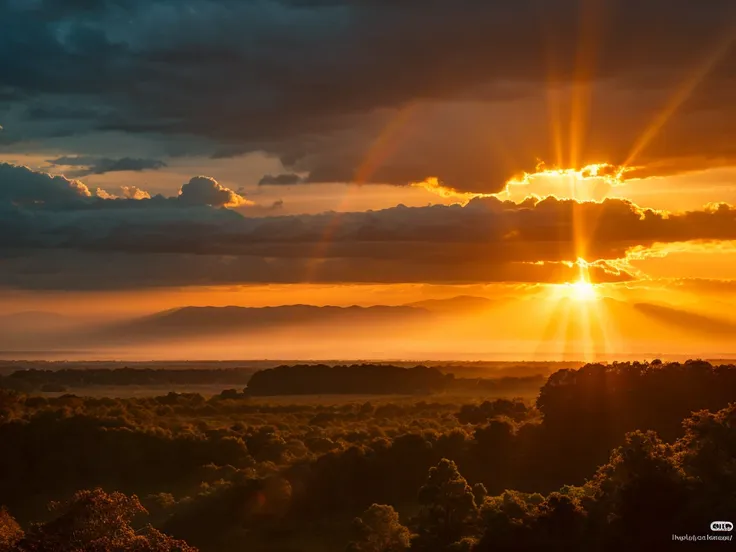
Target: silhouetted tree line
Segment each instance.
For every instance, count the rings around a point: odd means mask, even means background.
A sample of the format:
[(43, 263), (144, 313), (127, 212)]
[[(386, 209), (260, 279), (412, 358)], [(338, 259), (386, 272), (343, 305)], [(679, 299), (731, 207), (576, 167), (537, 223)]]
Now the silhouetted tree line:
[(677, 549), (678, 543), (673, 543), (672, 535), (710, 535), (724, 540), (729, 537), (709, 531), (710, 522), (732, 515), (736, 510), (736, 403), (717, 412), (701, 411), (684, 420), (684, 436), (669, 445), (653, 431), (627, 433), (623, 444), (612, 451), (607, 462), (601, 465), (583, 485), (577, 487), (565, 486), (547, 495), (509, 491), (491, 497), (482, 485), (469, 483), (453, 461), (444, 458), (431, 468), (417, 495), (419, 513), (408, 517), (406, 527), (392, 506), (373, 504), (354, 522), (354, 539), (347, 547), (347, 552), (456, 551), (480, 552), (513, 551), (601, 551)]
[(716, 411), (736, 400), (736, 365), (714, 366), (705, 361), (691, 360), (684, 363), (666, 363), (656, 360), (650, 363), (637, 362), (615, 363), (609, 365), (591, 364), (577, 370), (561, 370), (552, 375), (542, 388), (535, 404), (543, 416), (544, 440), (559, 445), (551, 449), (546, 461), (569, 468), (562, 476), (568, 482), (578, 481), (580, 471), (604, 462), (610, 449), (620, 444), (622, 434), (639, 429), (656, 431), (665, 441), (671, 441), (683, 434), (680, 420), (701, 409)]
[[(581, 484), (588, 475), (608, 458), (610, 450), (621, 443), (625, 433), (639, 429), (654, 430), (670, 442), (682, 434), (681, 420), (699, 409), (719, 410), (736, 400), (736, 366), (712, 366), (699, 360), (682, 364), (615, 363), (611, 365), (589, 365), (577, 371), (562, 371), (553, 375), (541, 391), (536, 404), (541, 420), (517, 401), (498, 401), (462, 406), (457, 415), (460, 422), (480, 425), (443, 432), (432, 431), (412, 432), (388, 441), (380, 439), (344, 450), (330, 452), (309, 466), (308, 473), (305, 510), (319, 503), (315, 510), (365, 507), (382, 496), (390, 496), (393, 502), (405, 501), (416, 485), (416, 475), (443, 457), (455, 460), (463, 472), (474, 481), (483, 483), (492, 493), (508, 489), (548, 492), (566, 484)], [(346, 480), (335, 477), (336, 473), (345, 474)]]
[[(254, 396), (265, 396), (303, 394), (413, 394), (445, 392), (502, 393), (533, 393), (544, 384), (546, 377), (540, 373), (519, 377), (504, 375), (509, 371), (487, 372), (489, 377), (455, 378), (451, 369), (462, 370), (462, 366), (433, 367), (417, 366), (408, 368), (386, 364), (370, 365), (323, 365), (288, 365), (257, 371), (253, 368), (224, 368), (208, 369), (186, 368), (182, 369), (152, 368), (101, 368), (21, 369), (0, 377), (0, 389), (8, 389), (28, 393), (38, 392), (61, 393), (97, 386), (125, 386), (154, 387), (200, 385), (248, 386), (245, 392)], [(253, 374), (259, 375), (252, 381)], [(533, 366), (530, 370), (540, 370)]]
[[(259, 403), (234, 389), (209, 398), (194, 394), (171, 393), (158, 398), (96, 399), (70, 396), (45, 398), (0, 391), (0, 500), (23, 527), (18, 527), (8, 513), (0, 514), (0, 548), (21, 530), (32, 536), (30, 519), (46, 525), (56, 519), (39, 507), (49, 500), (72, 501), (78, 488), (140, 497), (155, 528), (205, 551), (251, 549), (270, 550), (343, 549), (349, 540), (352, 551), (405, 550), (580, 550), (665, 549), (672, 534), (705, 534), (709, 523), (736, 511), (736, 405), (736, 367), (692, 361), (685, 363), (617, 363), (556, 372), (548, 379), (535, 403), (506, 399), (453, 403), (424, 400), (357, 402), (331, 405)], [(146, 535), (145, 524), (132, 517), (130, 524)], [(352, 538), (349, 533), (353, 516), (358, 516)]]
[(253, 395), (344, 394), (403, 394), (440, 392), (446, 390), (454, 379), (453, 374), (444, 374), (439, 369), (422, 366), (407, 369), (389, 365), (362, 364), (347, 366), (310, 365), (281, 366), (256, 372), (248, 382), (247, 393)]
[(546, 382), (547, 377), (540, 375), (532, 375), (534, 376), (516, 377), (511, 377), (507, 376), (495, 378), (481, 378), (475, 379), (455, 378), (455, 385), (453, 390), (457, 391), (461, 391), (465, 390), (469, 391), (474, 389), (478, 392), (496, 395), (503, 393), (510, 394), (528, 394), (531, 392), (535, 394), (540, 387)]
[(64, 392), (71, 388), (83, 388), (91, 386), (153, 386), (218, 384), (239, 386), (246, 385), (255, 370), (247, 368), (210, 369), (169, 369), (127, 368), (112, 369), (69, 369), (49, 370), (29, 369), (16, 371), (6, 376), (0, 376), (0, 388), (10, 389), (26, 392), (40, 391), (49, 392)]
[(516, 421), (526, 418), (529, 412), (527, 405), (520, 399), (509, 400), (507, 399), (499, 399), (492, 401), (485, 401), (478, 405), (472, 404), (462, 405), (457, 416), (458, 420), (464, 424), (480, 424), (488, 421), (496, 417), (505, 416)]
[(298, 395), (307, 394), (426, 394), (445, 392), (467, 392), (497, 394), (504, 393), (523, 393), (534, 392), (544, 384), (546, 378), (539, 374), (523, 377), (456, 378), (454, 374), (438, 367), (417, 366), (410, 368), (388, 365), (361, 364), (348, 366), (308, 365), (281, 366), (256, 372), (251, 378), (245, 392), (252, 396)]

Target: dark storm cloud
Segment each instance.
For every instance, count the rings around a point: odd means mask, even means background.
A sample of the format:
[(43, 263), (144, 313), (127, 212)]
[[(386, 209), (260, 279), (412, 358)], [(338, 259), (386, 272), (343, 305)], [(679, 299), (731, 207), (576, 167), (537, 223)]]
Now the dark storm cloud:
[[(510, 175), (534, 166), (538, 157), (556, 163), (553, 115), (544, 89), (550, 81), (559, 87), (560, 133), (564, 144), (561, 162), (581, 165), (592, 161), (624, 162), (645, 130), (679, 94), (688, 98), (668, 121), (666, 134), (649, 141), (634, 161), (654, 168), (638, 174), (665, 173), (735, 161), (736, 147), (729, 138), (736, 122), (733, 51), (724, 47), (724, 38), (735, 29), (736, 5), (732, 0), (618, 0), (560, 0), (388, 2), (384, 0), (272, 1), (197, 0), (16, 2), (0, 2), (0, 59), (5, 87), (42, 103), (37, 106), (53, 117), (56, 96), (92, 98), (100, 114), (94, 128), (203, 138), (212, 142), (212, 150), (199, 152), (219, 156), (261, 150), (279, 156), (289, 172), (311, 173), (308, 181), (328, 179), (404, 184), (435, 176), (459, 190), (496, 191)], [(7, 140), (22, 134), (21, 129), (9, 128)], [(575, 135), (579, 151), (568, 144)], [(575, 118), (587, 132), (576, 131)]]
[(0, 163), (0, 203), (6, 202), (18, 205), (29, 205), (40, 204), (62, 206), (89, 202), (91, 195), (89, 189), (81, 182), (58, 176), (52, 176), (44, 173), (34, 172), (25, 168), (5, 163)]
[(63, 156), (58, 158), (46, 161), (53, 166), (58, 166), (79, 167), (70, 173), (71, 176), (83, 176), (93, 174), (104, 174), (109, 172), (130, 171), (158, 170), (167, 166), (164, 162), (156, 159), (134, 158), (127, 157), (118, 159), (103, 158), (99, 158), (88, 156)]
[[(607, 200), (602, 203), (585, 203), (549, 198), (527, 207), (492, 199), (473, 200), (466, 206), (399, 207), (380, 211), (275, 217), (257, 219), (245, 218), (214, 219), (206, 224), (179, 222), (175, 228), (157, 224), (155, 218), (118, 228), (110, 214), (107, 231), (74, 237), (73, 248), (126, 251), (132, 253), (178, 253), (193, 252), (209, 255), (249, 256), (267, 258), (350, 259), (369, 259), (392, 262), (398, 265), (416, 263), (444, 264), (451, 266), (455, 263), (522, 263), (572, 261), (583, 255), (587, 260), (623, 258), (629, 248), (663, 242), (736, 239), (736, 209), (723, 205), (711, 210), (673, 214), (641, 209), (624, 200)], [(86, 212), (85, 216), (96, 217), (95, 213)], [(587, 237), (583, 240), (574, 237), (581, 234)]]
[[(452, 267), (431, 263), (409, 263), (399, 266), (387, 261), (368, 259), (326, 259), (316, 266), (312, 260), (300, 258), (267, 258), (247, 256), (238, 257), (213, 255), (204, 258), (200, 255), (183, 253), (159, 254), (147, 253), (134, 256), (126, 253), (112, 252), (103, 253), (79, 251), (44, 250), (32, 255), (7, 256), (0, 258), (0, 288), (48, 290), (108, 290), (228, 284), (288, 284), (304, 282), (338, 283), (455, 282), (504, 282), (551, 283), (573, 281), (579, 277), (579, 267), (555, 265), (476, 263)], [(593, 266), (590, 270), (591, 278), (598, 282), (627, 280), (629, 275), (612, 275)]]
[[(218, 206), (237, 203), (232, 194), (245, 199), (208, 177), (195, 177), (173, 198), (113, 199), (92, 196), (81, 182), (35, 173), (24, 167), (0, 166), (0, 284), (27, 287), (65, 287), (73, 276), (77, 287), (115, 286), (128, 274), (141, 285), (201, 284), (207, 282), (409, 282), (566, 281), (578, 268), (572, 265), (580, 256), (592, 263), (591, 276), (598, 281), (631, 278), (619, 261), (630, 252), (659, 243), (712, 240), (736, 240), (736, 208), (721, 203), (700, 211), (672, 213), (643, 209), (625, 200), (609, 199), (599, 203), (546, 198), (518, 204), (493, 198), (474, 199), (464, 206), (397, 207), (378, 211), (252, 218)], [(114, 272), (108, 282), (106, 269), (84, 270), (96, 261)], [(128, 197), (143, 197), (133, 189)]]
[(45, 105), (38, 105), (36, 106), (30, 106), (25, 110), (24, 117), (28, 120), (63, 120), (67, 119), (76, 120), (86, 120), (100, 118), (100, 112), (83, 107), (72, 107), (60, 105), (47, 106)]
[[(256, 205), (240, 194), (222, 185), (213, 178), (205, 176), (194, 177), (182, 186), (177, 196), (169, 197), (159, 195), (153, 196), (135, 186), (122, 186), (122, 197), (117, 197), (99, 188), (93, 192), (81, 181), (34, 171), (27, 167), (0, 162), (0, 207), (5, 206), (11, 214), (16, 210), (31, 217), (36, 210), (41, 210), (50, 221), (60, 218), (64, 222), (67, 215), (77, 216), (77, 212), (116, 211), (128, 213), (134, 221), (139, 215), (133, 211), (157, 210), (164, 209), (168, 218), (173, 211), (179, 211), (178, 217), (186, 221), (189, 207), (251, 207)], [(213, 216), (218, 212), (226, 212), (219, 209), (217, 211), (203, 210)], [(234, 212), (222, 216), (237, 216)], [(28, 214), (22, 209), (31, 209)], [(103, 219), (111, 215), (103, 214)], [(275, 208), (269, 205), (267, 209)]]

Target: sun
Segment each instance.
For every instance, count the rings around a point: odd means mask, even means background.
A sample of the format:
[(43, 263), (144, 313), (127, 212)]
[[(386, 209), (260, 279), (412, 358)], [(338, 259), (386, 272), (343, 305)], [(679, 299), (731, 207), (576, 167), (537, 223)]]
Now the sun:
[(556, 291), (550, 298), (558, 301), (563, 300), (569, 300), (581, 305), (597, 301), (600, 297), (598, 286), (585, 279), (582, 278), (573, 282), (561, 283), (553, 286)]
[(569, 284), (568, 283), (570, 296), (574, 300), (580, 302), (588, 302), (596, 299), (598, 295), (594, 285), (583, 279), (577, 281)]

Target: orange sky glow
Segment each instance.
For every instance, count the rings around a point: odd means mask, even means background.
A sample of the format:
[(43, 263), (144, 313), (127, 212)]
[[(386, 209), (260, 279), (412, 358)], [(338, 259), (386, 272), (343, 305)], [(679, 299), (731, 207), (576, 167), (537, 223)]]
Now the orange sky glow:
[[(481, 64), (463, 71), (439, 52), (423, 91), (409, 82), (383, 82), (384, 89), (353, 89), (342, 108), (303, 92), (304, 114), (296, 109), (284, 118), (257, 94), (247, 101), (248, 83), (238, 83), (242, 104), (219, 91), (195, 114), (163, 75), (157, 83), (171, 102), (124, 103), (114, 93), (89, 99), (98, 115), (84, 113), (76, 98), (37, 94), (37, 105), (0, 99), (0, 228), (8, 238), (0, 241), (0, 353), (6, 357), (67, 349), (89, 356), (132, 358), (463, 358), (608, 359), (633, 354), (736, 355), (736, 152), (732, 146), (736, 112), (733, 105), (736, 28), (723, 23), (668, 66), (669, 57), (644, 35), (632, 35), (652, 59), (628, 50), (607, 25), (635, 25), (618, 19), (601, 3), (589, 2), (576, 15), (572, 43), (542, 16), (534, 36), (544, 55), (517, 47), (522, 64)], [(119, 324), (166, 319), (186, 307), (277, 307), (287, 305), (389, 307), (376, 326), (358, 317), (352, 325), (305, 320), (241, 330), (226, 325), (209, 328), (205, 317), (180, 335), (124, 342), (110, 337)], [(124, 124), (113, 117), (90, 127), (85, 121), (130, 108), (143, 122)], [(403, 306), (422, 315), (404, 320)], [(665, 21), (658, 40), (669, 40)]]

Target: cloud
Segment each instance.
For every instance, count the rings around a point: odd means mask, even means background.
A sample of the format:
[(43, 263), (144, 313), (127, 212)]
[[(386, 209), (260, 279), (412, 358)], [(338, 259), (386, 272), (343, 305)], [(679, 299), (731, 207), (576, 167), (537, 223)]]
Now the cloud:
[(6, 163), (0, 163), (0, 202), (10, 202), (20, 205), (34, 205), (57, 206), (81, 202), (88, 202), (92, 195), (87, 186), (77, 180), (71, 180), (61, 176), (52, 176), (44, 173), (34, 172), (27, 168)]
[(259, 186), (287, 186), (301, 183), (304, 180), (299, 175), (291, 173), (283, 173), (285, 174), (271, 175), (264, 175), (258, 183)]
[(214, 178), (203, 176), (198, 176), (191, 179), (188, 183), (183, 185), (179, 193), (178, 199), (182, 204), (189, 205), (203, 205), (217, 207), (235, 207), (247, 205), (253, 205), (253, 203), (237, 193), (221, 185)]
[[(377, 211), (255, 217), (246, 214), (266, 214), (280, 204), (233, 210), (220, 207), (235, 204), (243, 208), (244, 198), (208, 177), (196, 177), (183, 186), (179, 196), (133, 199), (141, 190), (128, 189), (122, 198), (95, 197), (79, 182), (32, 172), (25, 167), (1, 166), (0, 175), (0, 243), (0, 271), (7, 286), (64, 286), (77, 277), (77, 286), (112, 286), (129, 274), (132, 281), (148, 286), (212, 282), (385, 282), (474, 283), (488, 281), (565, 281), (576, 278), (578, 258), (585, 259), (592, 278), (597, 281), (629, 280), (636, 274), (628, 263), (639, 256), (666, 249), (666, 243), (687, 248), (688, 243), (736, 239), (736, 208), (723, 203), (702, 210), (675, 213), (642, 208), (622, 199), (580, 202), (549, 197), (516, 203), (492, 197), (476, 197), (463, 206), (396, 207)], [(89, 269), (95, 261), (120, 274)], [(21, 185), (38, 180), (48, 188)], [(1, 177), (12, 173), (14, 180)]]
[(0, 3), (0, 63), (11, 112), (33, 109), (28, 118), (6, 123), (7, 140), (30, 142), (65, 133), (87, 133), (92, 144), (96, 133), (112, 130), (173, 141), (184, 136), (198, 138), (199, 154), (218, 155), (261, 151), (280, 157), (288, 173), (310, 174), (306, 181), (351, 181), (407, 184), (433, 178), (462, 193), (499, 192), (510, 177), (533, 168), (538, 158), (555, 165), (578, 168), (591, 163), (630, 163), (641, 177), (736, 163), (736, 146), (730, 138), (736, 119), (733, 44), (728, 44), (736, 16), (733, 0), (667, 0), (600, 2), (520, 0), (512, 2), (466, 0), (422, 3), (422, 17), (417, 21), (417, 3), (376, 0), (267, 0), (256, 2), (197, 0), (186, 2), (124, 0), (111, 2)]
[[(380, 283), (433, 282), (456, 283), (479, 282), (562, 282), (576, 280), (579, 275), (578, 269), (562, 265), (504, 264), (492, 263), (469, 263), (453, 267), (429, 263), (409, 263), (398, 265), (392, 262), (368, 259), (326, 259), (318, 263), (306, 258), (271, 258), (246, 256), (212, 255), (205, 256), (189, 253), (145, 253), (97, 252), (55, 249), (39, 251), (33, 255), (8, 256), (0, 258), (0, 288), (51, 290), (105, 290), (231, 284), (287, 284), (313, 281), (323, 283)], [(628, 279), (625, 275), (617, 277), (594, 268), (590, 272), (595, 281), (620, 281)]]
[(282, 209), (284, 205), (284, 201), (280, 199), (268, 204), (247, 204), (244, 209), (240, 209), (236, 211), (249, 216), (261, 214), (264, 215), (270, 215), (274, 212)]
[(146, 191), (139, 188), (133, 185), (127, 186), (121, 186), (121, 189), (123, 197), (136, 200), (149, 199), (151, 198), (150, 194)]
[(76, 167), (82, 167), (73, 171), (71, 176), (83, 176), (93, 174), (104, 174), (110, 172), (132, 171), (157, 170), (168, 166), (163, 161), (152, 159), (132, 158), (126, 157), (118, 159), (103, 158), (99, 158), (88, 156), (63, 156), (56, 159), (46, 161), (53, 166)]
[(193, 177), (190, 181), (182, 186), (177, 196), (165, 197), (159, 194), (153, 197), (146, 191), (133, 185), (121, 186), (121, 195), (117, 196), (98, 187), (93, 194), (83, 182), (61, 176), (53, 176), (43, 172), (37, 172), (27, 167), (0, 162), (0, 202), (29, 213), (42, 209), (57, 216), (62, 212), (79, 212), (110, 211), (115, 210), (129, 213), (135, 210), (180, 210), (185, 216), (190, 208), (224, 207), (251, 210), (271, 210), (280, 208), (283, 202), (276, 202), (266, 206), (258, 205), (242, 195), (220, 184), (213, 177), (201, 176)]
[(468, 192), (461, 192), (453, 188), (445, 186), (435, 177), (431, 177), (423, 181), (411, 183), (410, 186), (424, 189), (441, 197), (446, 198), (454, 198), (459, 200), (465, 202), (478, 197), (484, 197), (487, 195)]
[(100, 188), (97, 188), (95, 192), (95, 196), (101, 199), (106, 200), (114, 200), (119, 198), (113, 194), (111, 194), (105, 190)]

